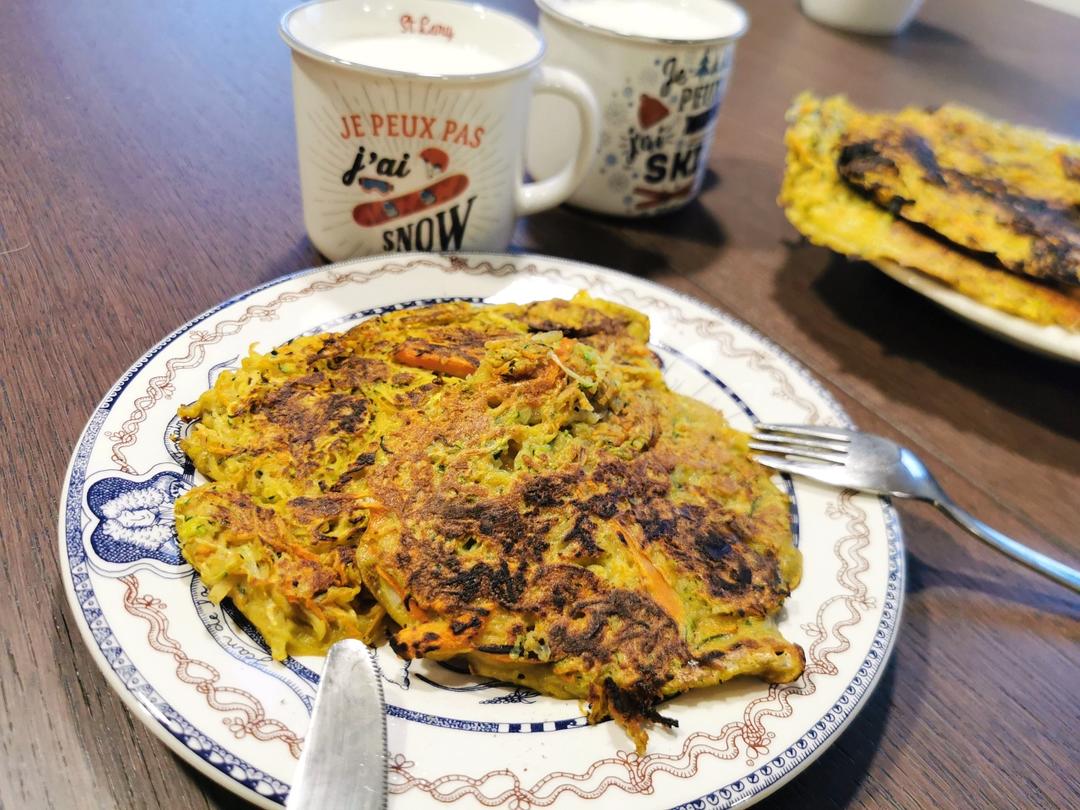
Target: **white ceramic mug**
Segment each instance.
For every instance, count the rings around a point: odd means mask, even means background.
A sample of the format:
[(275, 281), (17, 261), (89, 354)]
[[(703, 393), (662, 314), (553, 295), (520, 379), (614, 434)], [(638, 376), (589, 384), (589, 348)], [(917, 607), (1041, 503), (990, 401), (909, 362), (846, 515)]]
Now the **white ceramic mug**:
[[(718, 111), (730, 77), (736, 40), (745, 33), (749, 22), (742, 8), (726, 0), (536, 0), (541, 10), (540, 29), (549, 46), (544, 65), (572, 70), (586, 80), (598, 98), (603, 118), (599, 158), (569, 201), (575, 206), (602, 213), (626, 216), (651, 216), (681, 207), (695, 198), (703, 182)], [(581, 134), (559, 99), (535, 98), (527, 151), (527, 166), (535, 177), (552, 177), (571, 153)], [(554, 120), (567, 122), (557, 131), (543, 123)]]
[[(558, 205), (568, 197), (585, 174), (596, 153), (599, 119), (596, 101), (586, 84), (569, 71), (540, 66), (545, 45), (537, 30), (517, 18), (476, 5), (442, 0), (322, 0), (292, 9), (282, 17), (281, 34), (292, 50), (294, 99), (304, 220), (310, 239), (321, 253), (333, 260), (392, 251), (503, 250), (509, 245), (515, 218)], [(544, 182), (523, 184), (523, 154), (529, 103), (534, 91), (562, 97), (576, 107), (577, 142), (564, 164)]]

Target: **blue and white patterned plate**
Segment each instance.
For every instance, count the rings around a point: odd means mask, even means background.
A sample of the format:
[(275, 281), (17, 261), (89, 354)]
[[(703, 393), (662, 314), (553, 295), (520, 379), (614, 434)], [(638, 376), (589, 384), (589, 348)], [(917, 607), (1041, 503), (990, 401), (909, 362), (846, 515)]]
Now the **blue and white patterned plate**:
[[(308, 723), (322, 659), (304, 658), (275, 663), (255, 630), (229, 606), (215, 606), (178, 551), (171, 512), (176, 496), (201, 480), (175, 446), (177, 406), (194, 399), (255, 344), (265, 350), (301, 333), (341, 329), (378, 313), (450, 299), (499, 302), (568, 297), (579, 289), (635, 307), (652, 317), (654, 343), (672, 387), (716, 406), (738, 427), (748, 428), (753, 419), (847, 425), (842, 409), (806, 371), (770, 342), (738, 321), (661, 287), (607, 269), (539, 256), (460, 255), (446, 257), (413, 254), (364, 259), (299, 273), (244, 293), (182, 326), (147, 353), (122, 377), (95, 410), (73, 454), (60, 504), (59, 536), (66, 588), (81, 631), (104, 675), (136, 715), (187, 762), (263, 808), (283, 804)], [(679, 728), (652, 731), (648, 753), (639, 757), (614, 723), (587, 726), (579, 705), (473, 677), (422, 660), (407, 666), (388, 649), (380, 650), (389, 717), (391, 804), (400, 807), (614, 808), (725, 807), (752, 802), (784, 783), (821, 753), (859, 709), (881, 674), (897, 631), (903, 594), (902, 540), (893, 510), (880, 499), (785, 480), (794, 497), (793, 515), (805, 561), (804, 581), (783, 609), (781, 630), (807, 650), (806, 672), (796, 683), (772, 686), (748, 679), (675, 698), (664, 707)]]

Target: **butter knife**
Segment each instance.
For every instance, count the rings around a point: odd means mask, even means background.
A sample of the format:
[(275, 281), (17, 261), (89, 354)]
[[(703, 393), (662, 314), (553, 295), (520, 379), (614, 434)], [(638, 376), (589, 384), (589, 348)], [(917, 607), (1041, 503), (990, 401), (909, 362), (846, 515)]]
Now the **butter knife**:
[(286, 805), (289, 810), (383, 810), (386, 805), (387, 780), (386, 765), (387, 757), (385, 707), (381, 677), (375, 659), (375, 650), (355, 639), (339, 641), (329, 651), (300, 760), (293, 779)]

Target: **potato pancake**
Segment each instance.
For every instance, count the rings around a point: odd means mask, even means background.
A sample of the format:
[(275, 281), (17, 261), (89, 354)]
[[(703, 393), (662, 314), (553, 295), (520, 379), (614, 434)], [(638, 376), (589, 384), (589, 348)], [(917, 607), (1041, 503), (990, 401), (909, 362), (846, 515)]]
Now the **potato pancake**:
[(787, 167), (779, 199), (790, 222), (812, 242), (852, 257), (894, 262), (932, 276), (970, 297), (992, 307), (1042, 324), (1057, 324), (1072, 330), (1080, 330), (1080, 301), (1073, 292), (989, 264), (978, 257), (903, 220), (870, 199), (842, 179), (838, 166), (846, 134), (863, 126), (864, 114), (841, 97), (819, 99), (804, 93), (797, 98), (788, 115), (789, 126), (785, 139), (788, 150)]
[(870, 196), (878, 204), (904, 219), (921, 224), (967, 249), (993, 254), (1006, 268), (1029, 276), (1080, 285), (1080, 178), (1073, 179), (1066, 171), (1069, 159), (1080, 160), (1080, 145), (1052, 145), (1006, 124), (989, 121), (972, 112), (907, 110), (895, 115), (862, 115), (844, 132), (837, 164), (841, 177)]
[(175, 504), (181, 550), (203, 578), (215, 602), (229, 597), (265, 636), (275, 656), (323, 653), (336, 639), (353, 636), (375, 643), (385, 635), (403, 658), (462, 659), (475, 673), (589, 703), (590, 721), (614, 717), (643, 750), (657, 702), (668, 696), (745, 674), (783, 683), (802, 674), (804, 653), (777, 631), (776, 615), (801, 576), (801, 557), (793, 544), (787, 500), (748, 453), (747, 438), (710, 407), (668, 390), (648, 342), (649, 320), (633, 310), (580, 294), (571, 301), (489, 306), (454, 303), (390, 314), (364, 322), (345, 333), (301, 337), (267, 354), (253, 353), (180, 415), (196, 422), (181, 446), (211, 483), (193, 489)]

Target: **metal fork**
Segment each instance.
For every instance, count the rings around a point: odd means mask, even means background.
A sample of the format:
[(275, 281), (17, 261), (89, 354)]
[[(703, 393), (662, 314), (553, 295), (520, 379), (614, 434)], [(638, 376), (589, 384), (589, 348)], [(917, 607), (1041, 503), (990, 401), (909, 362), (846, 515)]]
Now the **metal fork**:
[(804, 476), (827, 484), (883, 495), (921, 500), (931, 503), (959, 525), (981, 540), (1034, 570), (1080, 593), (1080, 571), (1033, 550), (980, 521), (953, 502), (917, 456), (909, 450), (881, 437), (839, 428), (781, 424), (757, 424), (749, 448), (764, 454), (755, 456), (761, 464), (781, 472)]

